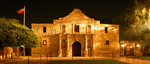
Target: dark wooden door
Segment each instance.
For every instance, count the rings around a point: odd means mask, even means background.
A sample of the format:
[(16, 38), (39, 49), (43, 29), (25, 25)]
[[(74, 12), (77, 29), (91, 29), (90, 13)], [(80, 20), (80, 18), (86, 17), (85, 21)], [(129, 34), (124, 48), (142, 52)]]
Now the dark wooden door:
[(71, 55), (76, 56), (81, 56), (81, 44), (78, 42), (74, 42), (72, 48), (72, 52), (73, 54)]

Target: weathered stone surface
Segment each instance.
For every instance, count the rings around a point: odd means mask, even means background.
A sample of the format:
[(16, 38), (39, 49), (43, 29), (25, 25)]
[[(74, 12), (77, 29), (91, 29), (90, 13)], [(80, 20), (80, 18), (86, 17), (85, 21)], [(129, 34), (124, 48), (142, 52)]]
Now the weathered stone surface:
[[(53, 24), (47, 23), (33, 23), (31, 24), (32, 30), (36, 31), (35, 32), (39, 37), (39, 39), (40, 47), (32, 48), (31, 55), (32, 53), (32, 56), (53, 56), (55, 57), (60, 56), (66, 57), (71, 57), (73, 53), (73, 43), (75, 42), (79, 42), (81, 45), (81, 56), (119, 56), (120, 54), (119, 36), (119, 25), (109, 24), (100, 24), (100, 22), (99, 20), (95, 20), (86, 16), (80, 9), (74, 9), (70, 14), (65, 17), (53, 20)], [(43, 45), (43, 40), (46, 40), (47, 42), (47, 44), (45, 45)], [(74, 31), (77, 30), (78, 30), (76, 26), (77, 24), (79, 27), (79, 32)], [(43, 27), (46, 27), (46, 31), (44, 34), (43, 30)], [(106, 45), (106, 41), (110, 41), (108, 43), (108, 45)], [(106, 28), (104, 27), (107, 27), (107, 33), (105, 33)], [(62, 50), (61, 52), (58, 50)], [(66, 27), (63, 27), (64, 26)]]

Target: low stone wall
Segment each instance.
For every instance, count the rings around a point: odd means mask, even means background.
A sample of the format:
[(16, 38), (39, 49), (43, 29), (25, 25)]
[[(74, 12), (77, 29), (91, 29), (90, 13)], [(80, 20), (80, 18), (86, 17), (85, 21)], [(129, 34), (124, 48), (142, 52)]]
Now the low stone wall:
[(95, 55), (98, 57), (119, 57), (120, 55), (120, 53), (118, 52), (104, 51), (100, 51), (102, 52), (97, 52)]
[(49, 53), (45, 54), (47, 53), (40, 53), (42, 54), (38, 53), (40, 54), (33, 54), (30, 56), (37, 57), (41, 57), (39, 56), (44, 57), (58, 57), (58, 56), (57, 52), (56, 54), (52, 53), (54, 54)]
[(13, 48), (9, 47), (4, 47), (4, 48), (0, 50), (0, 59), (2, 59), (13, 58), (14, 54), (13, 52)]

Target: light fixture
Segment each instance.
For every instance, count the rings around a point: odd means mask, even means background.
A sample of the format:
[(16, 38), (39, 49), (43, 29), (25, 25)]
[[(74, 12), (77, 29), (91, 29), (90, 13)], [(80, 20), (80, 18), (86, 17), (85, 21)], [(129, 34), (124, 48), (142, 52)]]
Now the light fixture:
[(121, 47), (124, 47), (126, 45), (122, 44)]
[(138, 44), (135, 46), (139, 47), (141, 45)]
[(21, 45), (21, 47), (24, 47), (24, 45)]
[(132, 48), (132, 46), (129, 47)]

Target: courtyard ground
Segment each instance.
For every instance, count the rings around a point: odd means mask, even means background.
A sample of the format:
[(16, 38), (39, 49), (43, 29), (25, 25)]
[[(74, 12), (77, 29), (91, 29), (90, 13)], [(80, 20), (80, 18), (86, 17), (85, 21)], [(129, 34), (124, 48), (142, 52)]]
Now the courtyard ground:
[(146, 60), (150, 60), (150, 56), (141, 56), (139, 57), (128, 57), (131, 58), (139, 59)]
[[(121, 64), (124, 64), (122, 62), (133, 64), (150, 64), (150, 60), (144, 60), (131, 58), (121, 57), (40, 57), (42, 58), (38, 57), (29, 57), (29, 64), (59, 64), (60, 61), (61, 63), (62, 64), (62, 62), (72, 62), (77, 61), (75, 62), (79, 61), (83, 62), (81, 64), (85, 63), (86, 64), (86, 62), (90, 63), (91, 62), (95, 62), (93, 63), (97, 64), (97, 62), (104, 62), (102, 61), (110, 62), (114, 64), (113, 62), (115, 62), (115, 64), (118, 64), (116, 63), (121, 62)], [(8, 59), (4, 59), (0, 60), (0, 64), (28, 64), (28, 57), (20, 57), (22, 58)], [(105, 64), (111, 64), (109, 63), (102, 63)], [(77, 64), (79, 64), (78, 62)], [(113, 61), (114, 60), (116, 61)], [(117, 61), (119, 62), (116, 62)]]
[(48, 64), (129, 64), (127, 63), (126, 63), (114, 60), (60, 60), (58, 61), (52, 61)]

